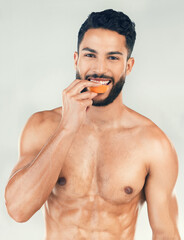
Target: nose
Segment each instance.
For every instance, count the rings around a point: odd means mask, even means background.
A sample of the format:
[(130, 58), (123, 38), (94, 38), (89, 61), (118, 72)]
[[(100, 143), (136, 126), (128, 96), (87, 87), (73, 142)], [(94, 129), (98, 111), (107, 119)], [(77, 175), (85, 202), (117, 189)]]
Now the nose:
[(93, 65), (93, 72), (94, 72), (99, 75), (104, 74), (107, 72), (108, 68), (107, 63), (105, 59), (96, 59), (95, 63)]

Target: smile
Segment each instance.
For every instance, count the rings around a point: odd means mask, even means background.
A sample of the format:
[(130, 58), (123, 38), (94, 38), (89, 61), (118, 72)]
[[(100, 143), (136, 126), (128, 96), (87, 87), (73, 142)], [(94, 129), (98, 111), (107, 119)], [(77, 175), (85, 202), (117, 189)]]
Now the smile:
[(88, 81), (90, 81), (96, 83), (100, 83), (102, 85), (106, 85), (110, 84), (111, 80), (107, 80), (100, 78), (91, 78), (93, 77), (90, 78), (89, 76)]

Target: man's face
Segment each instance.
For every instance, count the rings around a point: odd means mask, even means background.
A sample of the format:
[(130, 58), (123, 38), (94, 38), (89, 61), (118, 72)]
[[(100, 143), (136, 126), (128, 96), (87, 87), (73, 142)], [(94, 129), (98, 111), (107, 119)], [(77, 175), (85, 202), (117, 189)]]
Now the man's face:
[[(117, 98), (121, 91), (125, 81), (126, 75), (131, 71), (134, 61), (131, 57), (127, 62), (127, 56), (128, 52), (126, 46), (126, 41), (125, 37), (117, 33), (117, 32), (104, 29), (89, 29), (85, 34), (83, 39), (80, 45), (79, 54), (75, 51), (74, 57), (75, 61), (76, 73), (76, 79), (83, 79), (88, 80), (91, 78), (95, 78), (110, 81), (108, 90), (104, 93), (98, 94), (93, 100), (93, 106), (105, 106), (113, 102)], [(87, 89), (82, 90), (87, 92)]]

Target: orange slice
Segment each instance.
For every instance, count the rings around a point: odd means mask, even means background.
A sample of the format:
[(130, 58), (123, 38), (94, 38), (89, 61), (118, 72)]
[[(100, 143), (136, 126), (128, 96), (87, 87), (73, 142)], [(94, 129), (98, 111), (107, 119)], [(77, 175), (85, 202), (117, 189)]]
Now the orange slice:
[(89, 87), (89, 89), (91, 92), (100, 93), (104, 93), (108, 90), (109, 86), (107, 85), (98, 85), (100, 86), (93, 87)]

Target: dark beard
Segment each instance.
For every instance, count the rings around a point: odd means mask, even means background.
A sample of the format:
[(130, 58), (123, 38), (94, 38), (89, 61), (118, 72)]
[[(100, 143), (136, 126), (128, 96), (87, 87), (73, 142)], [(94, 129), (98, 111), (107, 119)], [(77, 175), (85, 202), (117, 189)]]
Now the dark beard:
[[(125, 81), (125, 77), (121, 77), (118, 82), (114, 85), (114, 78), (110, 77), (106, 77), (111, 79), (111, 84), (112, 82), (113, 86), (110, 92), (109, 93), (109, 94), (105, 99), (101, 100), (93, 100), (93, 104), (91, 105), (96, 106), (106, 106), (110, 104), (117, 98), (121, 91), (124, 85)], [(81, 79), (81, 77), (78, 71), (76, 73), (76, 79)], [(95, 74), (93, 75), (95, 76), (91, 75), (92, 77), (101, 78), (99, 77), (104, 78), (104, 74), (103, 76), (99, 76)], [(81, 92), (81, 93), (84, 92), (88, 91), (87, 88), (84, 88)], [(87, 79), (90, 76), (86, 76), (86, 81)]]

